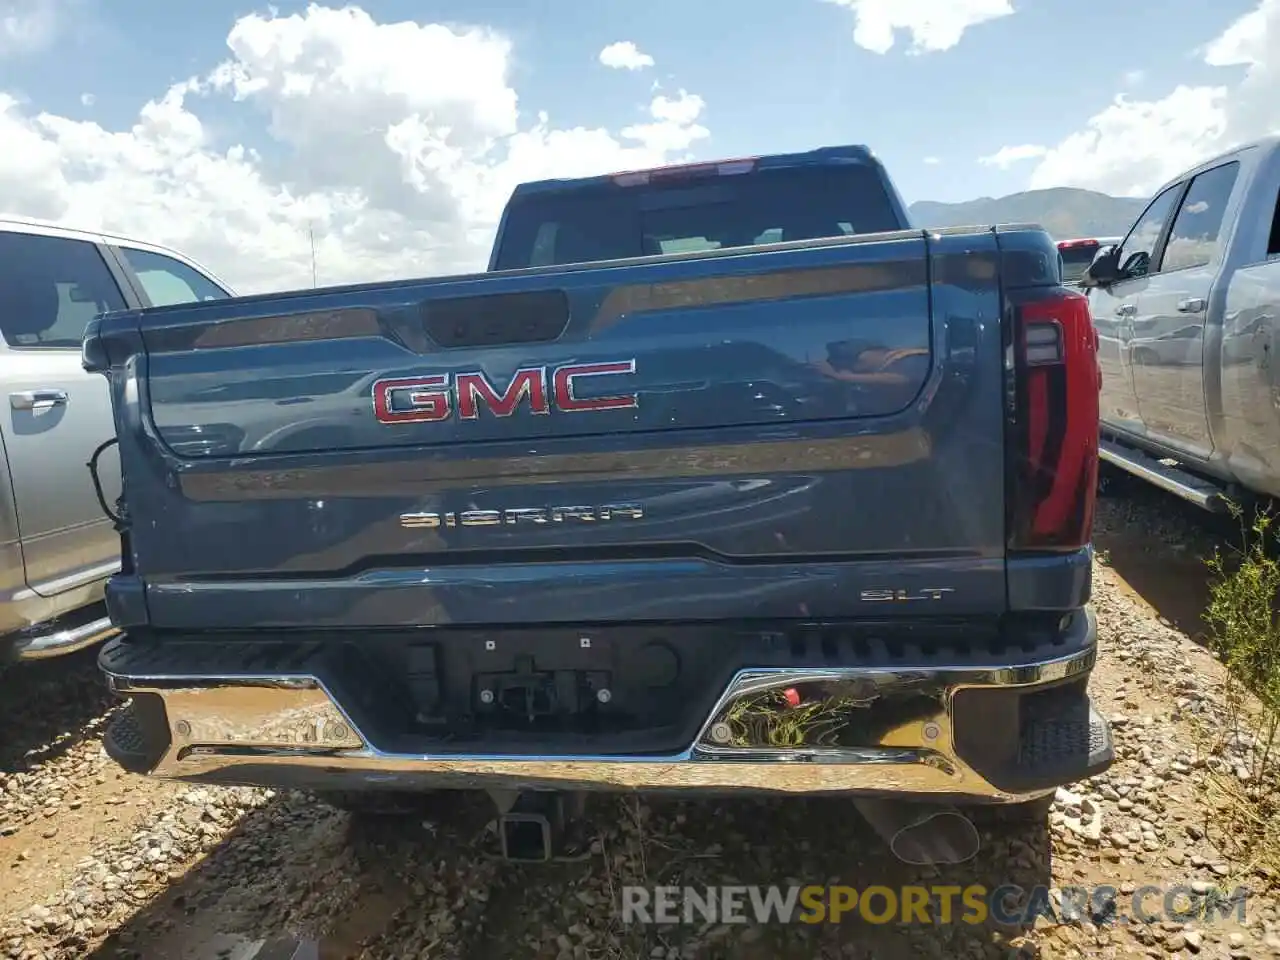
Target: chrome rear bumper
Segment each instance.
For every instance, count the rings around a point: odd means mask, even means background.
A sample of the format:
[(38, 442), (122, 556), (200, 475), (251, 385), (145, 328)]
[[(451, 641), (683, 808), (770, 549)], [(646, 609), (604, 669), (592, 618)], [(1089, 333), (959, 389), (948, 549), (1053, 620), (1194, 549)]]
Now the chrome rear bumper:
[[(1092, 614), (1087, 612), (1090, 643), (1064, 655), (997, 667), (938, 666), (879, 668), (777, 668), (741, 670), (730, 682), (687, 750), (664, 756), (412, 754), (381, 750), (360, 730), (323, 682), (310, 674), (193, 676), (128, 672), (113, 664), (110, 644), (100, 660), (110, 685), (118, 694), (163, 702), (163, 742), (143, 767), (153, 776), (197, 781), (330, 790), (468, 788), (806, 793), (910, 794), (1000, 802), (1040, 795), (1052, 786), (1002, 788), (964, 759), (955, 737), (957, 696), (967, 691), (1034, 690), (1085, 677), (1097, 659)], [(1057, 782), (1068, 782), (1100, 771), (1111, 763), (1111, 741), (1106, 724), (1079, 694), (1085, 708), (1085, 753)], [(1062, 729), (1047, 731), (1046, 744), (1064, 741)]]

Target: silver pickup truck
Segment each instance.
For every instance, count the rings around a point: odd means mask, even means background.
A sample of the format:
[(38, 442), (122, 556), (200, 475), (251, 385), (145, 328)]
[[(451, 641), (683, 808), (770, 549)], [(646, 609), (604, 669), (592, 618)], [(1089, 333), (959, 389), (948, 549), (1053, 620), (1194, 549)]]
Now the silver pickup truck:
[[(6, 468), (0, 471), (0, 662), (57, 656), (87, 647), (114, 632), (102, 603), (104, 581), (120, 567), (120, 542), (111, 522), (104, 515), (87, 463), (97, 449), (115, 435), (107, 381), (82, 369), (81, 341), (87, 322), (102, 311), (229, 297), (230, 289), (207, 270), (173, 250), (120, 237), (71, 230), (36, 221), (0, 218), (0, 380), (9, 403), (0, 425), (0, 451)], [(106, 449), (99, 461), (103, 498), (111, 505), (119, 495), (119, 465), (114, 449)]]
[(1222, 154), (1181, 175), (1160, 189), (1119, 245), (1102, 249), (1081, 279), (1099, 339), (1102, 374), (1100, 459), (1213, 512), (1255, 495), (1280, 498), (1280, 136), (1273, 136)]

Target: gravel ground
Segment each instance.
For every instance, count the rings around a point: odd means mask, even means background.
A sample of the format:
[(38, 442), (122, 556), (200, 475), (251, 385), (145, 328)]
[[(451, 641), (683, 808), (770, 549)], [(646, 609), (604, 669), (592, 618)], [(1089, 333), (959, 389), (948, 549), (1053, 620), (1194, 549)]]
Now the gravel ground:
[[(1062, 790), (1048, 826), (988, 831), (974, 862), (940, 870), (899, 865), (870, 830), (840, 800), (686, 802), (601, 798), (590, 809), (592, 854), (580, 862), (514, 867), (496, 860), (487, 799), (459, 794), (411, 821), (378, 824), (355, 820), (303, 796), (237, 788), (197, 788), (128, 776), (106, 760), (98, 739), (110, 704), (96, 682), (91, 655), (0, 678), (0, 709), (17, 737), (0, 746), (0, 958), (228, 958), (250, 940), (285, 935), (321, 939), (324, 958), (511, 957), (584, 958), (779, 957), (1131, 957), (1280, 958), (1280, 877), (1234, 862), (1202, 786), (1207, 772), (1248, 780), (1246, 741), (1206, 756), (1197, 729), (1221, 727), (1224, 715), (1221, 666), (1196, 643), (1205, 576), (1198, 557), (1213, 543), (1210, 533), (1173, 500), (1128, 487), (1100, 503), (1095, 594), (1103, 652), (1093, 683), (1095, 697), (1114, 722), (1119, 759), (1108, 775)], [(1099, 918), (1061, 925), (1042, 919), (1026, 930), (959, 924), (923, 928), (849, 921), (841, 925), (640, 927), (622, 925), (616, 909), (623, 884), (909, 883), (1113, 885), (1124, 895), (1145, 884), (1252, 889), (1244, 922), (1107, 924)]]

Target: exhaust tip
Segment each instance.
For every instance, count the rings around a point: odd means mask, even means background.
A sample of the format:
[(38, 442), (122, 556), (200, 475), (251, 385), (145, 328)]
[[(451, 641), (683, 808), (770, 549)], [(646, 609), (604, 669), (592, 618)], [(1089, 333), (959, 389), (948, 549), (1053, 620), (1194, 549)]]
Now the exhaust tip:
[(961, 864), (976, 856), (981, 846), (980, 832), (969, 818), (952, 806), (899, 803), (865, 799), (854, 802), (867, 821), (888, 844), (892, 852), (901, 862), (915, 866)]
[(977, 855), (980, 845), (980, 834), (970, 819), (956, 810), (945, 810), (928, 815), (920, 822), (901, 829), (890, 841), (891, 850), (900, 861), (913, 865), (952, 865), (966, 862)]

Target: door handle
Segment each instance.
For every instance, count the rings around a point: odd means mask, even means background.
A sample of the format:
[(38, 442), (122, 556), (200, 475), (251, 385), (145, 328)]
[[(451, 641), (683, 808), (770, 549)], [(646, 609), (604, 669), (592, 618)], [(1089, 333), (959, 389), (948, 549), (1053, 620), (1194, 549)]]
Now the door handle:
[(37, 390), (13, 392), (9, 396), (11, 407), (16, 410), (27, 410), (42, 406), (47, 407), (66, 405), (69, 401), (69, 395), (65, 390), (55, 389), (39, 389)]
[(1115, 311), (1115, 315), (1121, 317), (1130, 317), (1136, 315), (1137, 311), (1137, 307), (1136, 304), (1129, 303), (1118, 306)]
[(1191, 313), (1198, 313), (1205, 309), (1205, 300), (1202, 298), (1187, 298), (1178, 302), (1177, 306), (1178, 312)]

